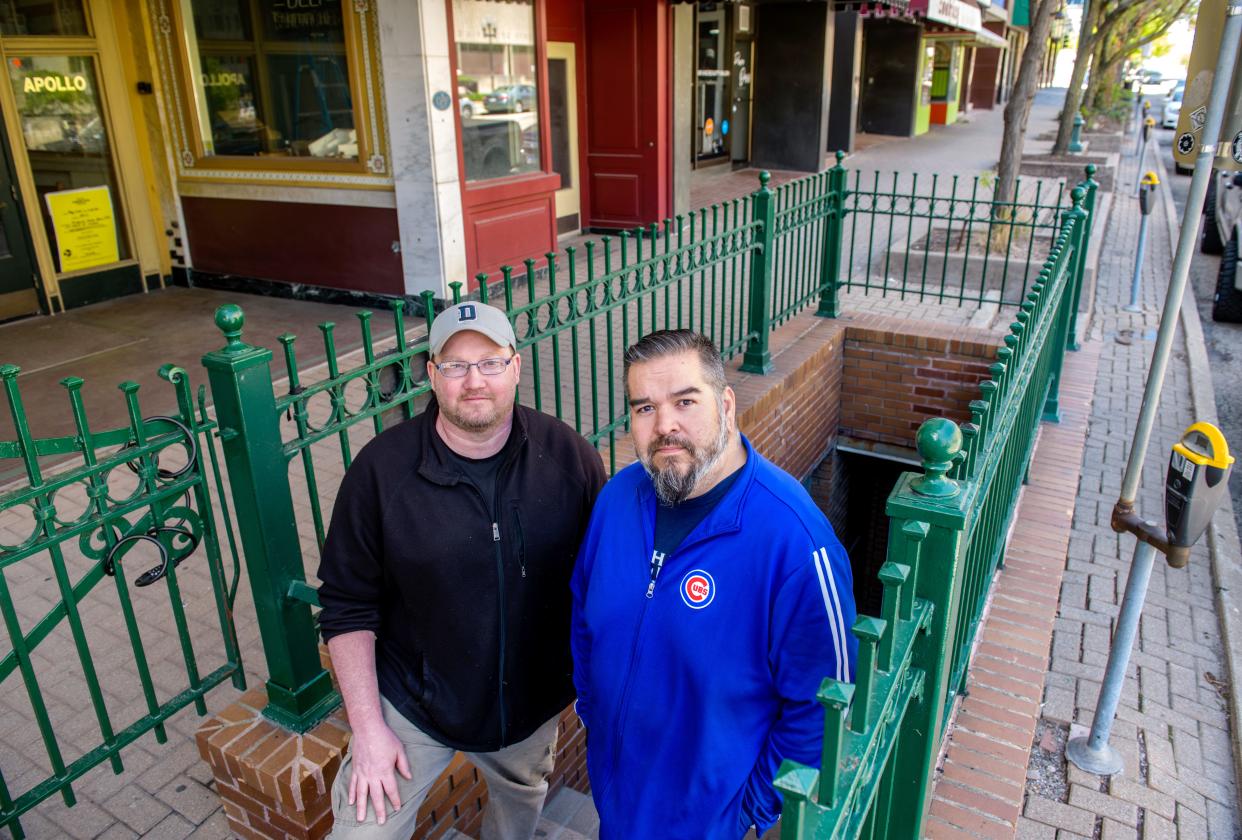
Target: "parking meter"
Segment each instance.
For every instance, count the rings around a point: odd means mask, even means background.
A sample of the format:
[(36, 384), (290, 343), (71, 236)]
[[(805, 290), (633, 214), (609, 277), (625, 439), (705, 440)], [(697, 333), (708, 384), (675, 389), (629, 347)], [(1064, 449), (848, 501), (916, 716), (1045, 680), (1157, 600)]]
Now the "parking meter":
[(1156, 124), (1154, 118), (1150, 117), (1145, 117), (1143, 124), (1143, 141), (1145, 142), (1149, 140), (1152, 131)]
[(1168, 558), (1170, 565), (1179, 568), (1185, 565), (1189, 556), (1189, 549), (1205, 532), (1212, 516), (1227, 492), (1228, 479), (1234, 459), (1229, 453), (1223, 434), (1213, 424), (1198, 422), (1188, 428), (1180, 441), (1173, 446), (1166, 478), (1165, 504), (1167, 537), (1170, 547)]
[(1159, 183), (1156, 173), (1152, 171), (1148, 171), (1143, 177), (1140, 183), (1138, 198), (1139, 196), (1140, 209), (1143, 216), (1149, 216), (1155, 204), (1155, 196), (1156, 188)]

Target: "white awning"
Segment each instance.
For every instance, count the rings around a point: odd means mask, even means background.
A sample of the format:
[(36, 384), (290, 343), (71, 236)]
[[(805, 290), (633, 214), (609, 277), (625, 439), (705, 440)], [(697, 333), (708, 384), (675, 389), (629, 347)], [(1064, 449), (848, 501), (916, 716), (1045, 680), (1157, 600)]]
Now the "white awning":
[(979, 32), (982, 28), (982, 13), (978, 5), (973, 2), (965, 2), (961, 0), (912, 0), (910, 8), (930, 21), (944, 24), (966, 32)]

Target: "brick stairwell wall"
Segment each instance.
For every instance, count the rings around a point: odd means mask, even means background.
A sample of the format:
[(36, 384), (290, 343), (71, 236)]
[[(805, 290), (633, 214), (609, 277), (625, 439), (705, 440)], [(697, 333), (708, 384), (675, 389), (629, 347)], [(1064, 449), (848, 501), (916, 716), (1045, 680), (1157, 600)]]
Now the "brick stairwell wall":
[[(782, 326), (771, 336), (774, 370), (764, 377), (739, 372), (740, 358), (729, 365), (729, 380), (737, 394), (739, 425), (760, 453), (805, 482), (829, 517), (843, 515), (831, 459), (838, 434), (911, 448), (919, 422), (932, 416), (968, 417), (967, 403), (978, 396), (977, 382), (986, 377), (999, 337), (981, 331), (872, 316), (857, 316), (831, 320), (802, 315)], [(330, 790), (350, 733), (343, 709), (300, 737), (280, 729), (260, 715), (266, 695), (258, 688), (203, 724), (196, 735), (201, 756), (211, 765), (233, 833), (247, 840), (318, 840), (331, 829)], [(474, 766), (460, 755), (432, 787), (420, 811), (415, 838), (433, 840), (453, 828), (476, 837), (487, 796), (486, 787)], [(550, 795), (563, 784), (588, 793), (584, 731), (571, 708), (563, 711)], [(631, 444), (618, 442), (618, 468), (635, 459)]]

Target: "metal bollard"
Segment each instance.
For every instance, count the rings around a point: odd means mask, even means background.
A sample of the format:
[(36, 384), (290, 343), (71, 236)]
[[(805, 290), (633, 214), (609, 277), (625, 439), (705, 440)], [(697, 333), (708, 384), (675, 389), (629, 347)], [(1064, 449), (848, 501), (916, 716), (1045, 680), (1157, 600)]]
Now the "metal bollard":
[(1124, 307), (1127, 311), (1140, 312), (1139, 299), (1141, 291), (1141, 273), (1146, 244), (1148, 219), (1155, 202), (1155, 192), (1159, 182), (1155, 172), (1149, 170), (1143, 177), (1140, 183), (1138, 195), (1141, 215), (1137, 249), (1131, 287), (1130, 303)]
[(1081, 112), (1075, 114), (1070, 142), (1067, 149), (1070, 153), (1080, 153), (1084, 151), (1084, 147), (1081, 140), (1081, 131), (1084, 124), (1085, 120)]
[[(1141, 107), (1141, 113), (1137, 129), (1135, 150), (1135, 154), (1138, 154), (1146, 138), (1143, 128), (1150, 116), (1151, 104), (1149, 100), (1143, 100)], [(1140, 163), (1140, 171), (1141, 169), (1141, 161)]]
[(1137, 197), (1142, 187), (1142, 181), (1141, 176), (1145, 159), (1148, 142), (1151, 133), (1155, 126), (1155, 119), (1148, 117), (1144, 120), (1142, 132), (1140, 134), (1140, 144), (1136, 172), (1135, 174), (1136, 186), (1135, 194)]

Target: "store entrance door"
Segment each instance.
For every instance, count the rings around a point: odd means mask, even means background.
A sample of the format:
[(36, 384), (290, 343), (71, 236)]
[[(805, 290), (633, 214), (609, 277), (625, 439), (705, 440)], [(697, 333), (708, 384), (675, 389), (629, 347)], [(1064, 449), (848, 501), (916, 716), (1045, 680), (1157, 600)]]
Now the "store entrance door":
[(0, 130), (0, 321), (37, 313), (39, 309), (39, 302), (35, 287), (35, 271), (29, 248), (29, 234), (14, 177), (8, 144)]
[(722, 4), (704, 3), (698, 9), (696, 28), (696, 52), (697, 56), (695, 109), (694, 154), (696, 164), (701, 165), (711, 162), (727, 162), (730, 158), (730, 79), (732, 67), (726, 11)]

